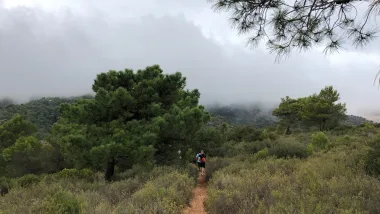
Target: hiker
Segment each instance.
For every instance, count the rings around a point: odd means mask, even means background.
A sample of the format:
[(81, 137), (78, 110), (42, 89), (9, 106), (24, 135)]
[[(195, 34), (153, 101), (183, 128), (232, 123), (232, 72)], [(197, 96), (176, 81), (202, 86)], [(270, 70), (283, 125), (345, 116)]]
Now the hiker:
[(196, 154), (196, 159), (195, 157), (194, 163), (196, 163), (198, 168), (198, 171), (201, 171), (201, 161), (200, 157), (201, 153), (200, 152)]
[(201, 150), (201, 152), (196, 155), (199, 171), (201, 171), (201, 175), (204, 175), (205, 173), (205, 172), (206, 156), (203, 150)]

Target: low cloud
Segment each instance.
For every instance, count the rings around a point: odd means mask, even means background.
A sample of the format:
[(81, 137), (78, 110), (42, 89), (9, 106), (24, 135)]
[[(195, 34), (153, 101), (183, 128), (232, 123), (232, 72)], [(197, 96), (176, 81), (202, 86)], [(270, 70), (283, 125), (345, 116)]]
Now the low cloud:
[[(207, 34), (207, 25), (200, 25), (199, 18), (194, 18), (196, 10), (206, 17), (217, 17), (203, 3), (189, 8), (181, 1), (171, 9), (188, 8), (181, 13), (171, 13), (163, 8), (157, 9), (159, 12), (131, 18), (111, 10), (107, 11), (89, 7), (86, 13), (77, 13), (73, 10), (62, 10), (58, 13), (34, 8), (26, 8), (2, 9), (0, 17), (0, 56), (2, 60), (0, 64), (0, 96), (8, 96), (18, 99), (25, 100), (32, 96), (68, 96), (89, 93), (96, 74), (113, 69), (133, 68), (138, 69), (154, 64), (160, 64), (166, 73), (181, 71), (188, 80), (188, 88), (197, 88), (201, 91), (203, 104), (222, 103), (251, 103), (255, 102), (270, 103), (279, 102), (281, 97), (288, 95), (293, 97), (306, 96), (318, 91), (326, 85), (332, 85), (341, 93), (342, 101), (346, 102), (350, 113), (358, 113), (375, 109), (380, 106), (379, 91), (372, 85), (378, 65), (375, 59), (379, 52), (345, 52), (327, 57), (317, 50), (312, 50), (306, 53), (294, 53), (287, 59), (282, 59), (279, 64), (274, 62), (275, 57), (262, 49), (251, 50), (226, 38), (235, 33), (222, 22), (216, 24), (224, 27), (217, 33)], [(224, 31), (230, 32), (223, 38)]]

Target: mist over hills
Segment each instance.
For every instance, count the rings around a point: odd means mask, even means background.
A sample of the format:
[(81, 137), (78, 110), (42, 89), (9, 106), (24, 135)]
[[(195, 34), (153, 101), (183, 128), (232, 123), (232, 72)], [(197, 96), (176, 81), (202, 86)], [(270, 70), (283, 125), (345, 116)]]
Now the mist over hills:
[[(59, 116), (59, 108), (62, 103), (73, 103), (77, 100), (83, 98), (91, 98), (94, 96), (86, 94), (88, 95), (65, 97), (53, 97), (31, 98), (30, 101), (21, 103), (10, 98), (4, 98), (0, 100), (0, 124), (4, 121), (11, 119), (16, 114), (20, 114), (24, 116), (38, 127), (40, 137), (46, 136), (50, 131), (51, 126), (56, 122)], [(272, 115), (272, 111), (278, 106), (272, 103), (268, 104), (258, 102), (249, 104), (247, 103), (220, 104), (206, 105), (206, 110), (210, 112), (213, 117), (219, 117), (224, 121), (232, 125), (251, 125), (260, 128), (277, 125), (279, 119)], [(347, 115), (346, 119), (340, 123), (343, 125), (355, 126), (360, 125), (366, 122), (374, 123), (374, 122), (363, 117), (354, 115)]]
[(275, 107), (271, 107), (260, 104), (240, 104), (234, 103), (236, 104), (224, 105), (212, 105), (205, 107), (212, 115), (224, 117), (226, 121), (232, 124), (236, 124), (253, 125), (261, 128), (267, 126), (275, 125), (278, 120), (276, 117), (272, 116), (272, 112)]
[[(272, 126), (277, 124), (278, 118), (272, 115), (272, 111), (277, 107), (274, 105), (252, 104), (248, 105), (248, 104), (216, 105), (208, 105), (206, 108), (213, 116), (219, 116), (225, 118), (226, 122), (237, 125), (237, 124), (246, 125), (252, 125), (261, 128), (268, 126)], [(347, 115), (346, 119), (341, 122), (342, 125), (346, 125), (355, 126), (360, 125), (366, 122), (373, 123), (375, 122), (360, 116), (352, 115)]]

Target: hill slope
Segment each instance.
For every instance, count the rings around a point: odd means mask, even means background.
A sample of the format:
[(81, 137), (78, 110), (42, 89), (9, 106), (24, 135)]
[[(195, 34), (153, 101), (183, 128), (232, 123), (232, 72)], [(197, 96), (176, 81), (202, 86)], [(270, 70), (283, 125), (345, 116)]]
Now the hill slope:
[[(232, 124), (251, 125), (261, 128), (268, 126), (276, 125), (278, 121), (278, 118), (272, 115), (272, 109), (261, 107), (257, 105), (249, 106), (250, 107), (239, 105), (227, 105), (225, 106), (216, 106), (208, 107), (207, 110), (215, 116), (223, 117), (227, 122)], [(346, 119), (340, 123), (343, 125), (357, 126), (367, 122), (374, 123), (374, 122), (363, 117), (354, 115), (347, 115)]]
[(11, 119), (15, 114), (19, 114), (23, 116), (28, 120), (37, 126), (38, 132), (38, 137), (43, 137), (50, 132), (52, 126), (57, 120), (59, 116), (59, 109), (61, 104), (66, 103), (72, 103), (79, 99), (89, 97), (91, 96), (79, 96), (77, 97), (60, 98), (58, 97), (46, 97), (38, 99), (22, 104), (14, 104), (10, 101), (8, 99), (4, 99), (4, 103), (0, 101), (3, 105), (0, 105), (0, 124), (5, 121)]

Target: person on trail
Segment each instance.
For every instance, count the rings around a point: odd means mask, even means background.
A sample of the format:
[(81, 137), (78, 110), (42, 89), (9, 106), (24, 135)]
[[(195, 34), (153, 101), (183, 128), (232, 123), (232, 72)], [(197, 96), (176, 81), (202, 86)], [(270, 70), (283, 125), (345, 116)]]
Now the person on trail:
[(201, 153), (197, 153), (196, 158), (196, 162), (198, 167), (198, 171), (201, 171), (201, 158), (200, 157)]
[(197, 159), (199, 170), (201, 171), (201, 175), (204, 175), (205, 173), (206, 157), (206, 156), (203, 150), (201, 150), (201, 152), (197, 154)]

